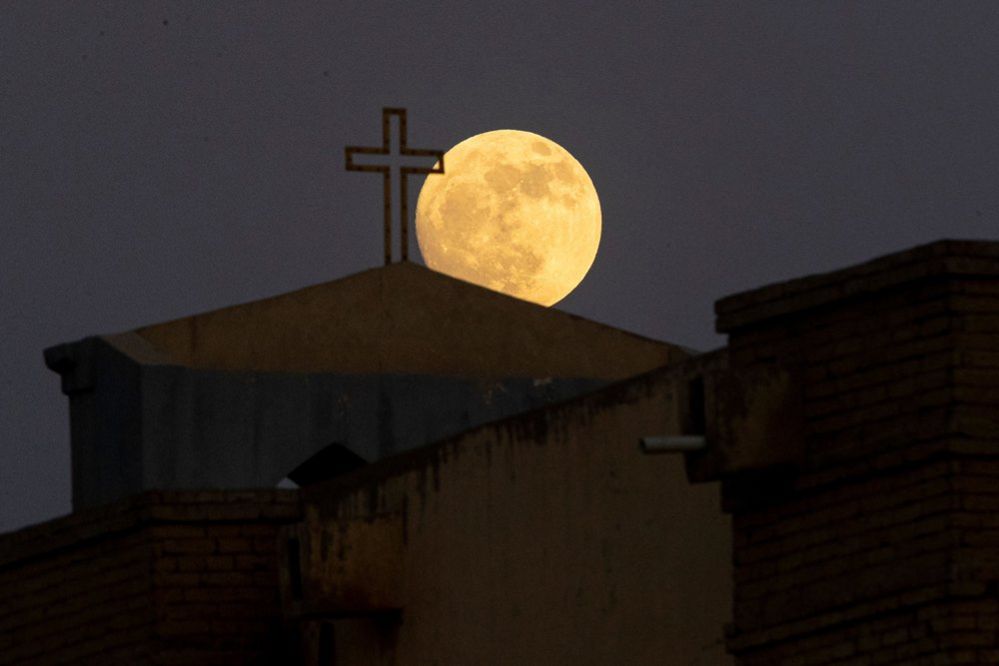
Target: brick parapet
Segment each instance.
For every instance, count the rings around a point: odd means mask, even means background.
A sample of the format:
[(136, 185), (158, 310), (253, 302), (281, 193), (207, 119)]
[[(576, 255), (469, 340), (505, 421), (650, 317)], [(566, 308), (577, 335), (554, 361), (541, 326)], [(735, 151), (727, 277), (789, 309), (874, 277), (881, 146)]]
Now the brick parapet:
[(804, 311), (867, 295), (883, 293), (899, 286), (944, 276), (981, 277), (999, 277), (999, 243), (986, 241), (942, 240), (843, 269), (801, 278), (732, 295), (715, 302), (716, 327), (719, 332), (727, 333), (765, 321), (772, 321), (788, 315), (798, 316)]
[[(734, 372), (770, 364), (792, 369), (800, 385), (805, 438), (801, 442), (773, 441), (773, 447), (799, 447), (793, 464), (766, 473), (723, 475), (724, 505), (733, 514), (735, 581), (734, 622), (728, 648), (745, 664), (838, 664), (992, 663), (999, 646), (994, 608), (999, 582), (999, 362), (999, 243), (944, 241), (837, 272), (749, 292), (718, 302), (719, 329), (730, 333), (729, 366)], [(956, 608), (980, 610), (957, 613), (951, 625), (947, 613)]]
[(803, 666), (841, 666), (860, 664), (867, 666), (934, 666), (942, 664), (999, 664), (999, 651), (996, 647), (995, 634), (999, 618), (999, 601), (976, 596), (964, 597), (960, 589), (941, 588), (924, 594), (884, 600), (875, 606), (862, 608), (864, 612), (840, 616), (835, 623), (822, 627), (813, 621), (807, 629), (788, 634), (774, 633), (745, 641), (743, 647), (733, 642), (740, 656), (739, 663), (745, 666), (770, 666), (774, 664), (793, 664)]
[[(794, 369), (799, 377), (807, 432), (803, 464), (809, 471), (883, 457), (900, 448), (930, 455), (958, 439), (992, 439), (999, 425), (993, 409), (999, 402), (999, 385), (996, 380), (999, 361), (999, 318), (984, 314), (988, 307), (999, 313), (999, 280), (991, 282), (992, 295), (984, 295), (982, 281), (974, 281), (979, 295), (971, 301), (964, 297), (970, 283), (954, 277), (937, 276), (932, 280), (894, 287), (885, 293), (864, 295), (861, 299), (808, 311), (797, 320), (758, 322), (748, 329), (732, 332), (728, 363), (735, 371), (773, 363)], [(923, 445), (936, 440), (938, 448)]]
[(276, 551), (277, 529), (302, 517), (297, 491), (150, 492), (0, 536), (0, 586), (6, 593), (0, 612), (0, 663), (81, 663), (99, 659), (103, 663), (244, 663), (270, 657), (280, 643), (281, 622)]

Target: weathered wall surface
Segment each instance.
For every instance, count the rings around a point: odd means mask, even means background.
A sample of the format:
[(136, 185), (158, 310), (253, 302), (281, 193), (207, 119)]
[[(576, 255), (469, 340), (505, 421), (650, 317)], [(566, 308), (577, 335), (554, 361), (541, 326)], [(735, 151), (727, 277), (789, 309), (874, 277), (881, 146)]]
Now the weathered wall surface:
[(25, 561), (0, 564), (0, 589), (4, 594), (0, 606), (0, 664), (70, 664), (98, 658), (112, 664), (142, 663), (148, 659), (154, 621), (150, 598), (152, 587), (149, 570), (150, 548), (143, 536), (135, 533), (83, 543), (78, 547)]
[(74, 506), (80, 510), (150, 489), (272, 488), (289, 472), (325, 446), (338, 442), (369, 461), (448, 437), (489, 421), (575, 396), (606, 384), (604, 380), (563, 378), (466, 379), (461, 377), (386, 374), (360, 375), (202, 370), (158, 363), (143, 365), (116, 349), (126, 335), (111, 340), (90, 337), (80, 344), (78, 360), (88, 371), (73, 373), (67, 385), (71, 408)]
[(341, 664), (666, 664), (712, 666), (727, 663), (721, 632), (730, 615), (729, 525), (714, 485), (692, 487), (685, 478), (682, 457), (643, 455), (638, 448), (639, 437), (675, 431), (676, 417), (669, 371), (662, 370), (570, 402), (485, 426), (442, 444), (378, 463), (340, 480), (306, 489), (308, 521), (284, 533), (283, 543), (296, 539), (304, 577), (297, 597), (284, 581), (288, 611), (325, 619)]
[[(483, 423), (579, 395), (605, 384), (597, 379), (551, 379), (543, 382), (526, 378), (475, 381), (451, 377), (403, 375), (361, 375), (227, 372), (195, 370), (175, 367), (156, 367), (143, 370), (142, 439), (143, 487), (176, 489), (274, 487), (287, 473), (326, 445), (338, 442), (369, 462), (445, 438)], [(107, 460), (122, 456), (116, 451), (96, 452)], [(82, 445), (81, 455), (88, 455), (88, 446)]]
[(800, 383), (805, 432), (801, 439), (772, 436), (770, 449), (791, 448), (785, 458), (793, 464), (768, 476), (727, 479), (723, 486), (727, 508), (733, 512), (735, 577), (734, 630), (729, 646), (745, 666), (788, 663), (832, 666), (999, 663), (999, 441), (999, 244), (940, 242), (842, 271), (755, 291), (719, 302), (719, 328), (730, 333), (729, 365), (733, 373), (773, 365), (791, 370)]
[(0, 537), (0, 664), (223, 664), (280, 663), (285, 655), (278, 585), (276, 534), (279, 526), (301, 518), (296, 491), (212, 492), (190, 493), (144, 493), (103, 508), (78, 513)]

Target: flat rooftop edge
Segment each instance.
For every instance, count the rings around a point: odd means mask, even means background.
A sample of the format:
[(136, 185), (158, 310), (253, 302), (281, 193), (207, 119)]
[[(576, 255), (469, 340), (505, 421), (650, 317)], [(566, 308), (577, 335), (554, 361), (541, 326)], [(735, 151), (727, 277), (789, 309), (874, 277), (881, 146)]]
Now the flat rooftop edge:
[(715, 303), (716, 331), (725, 333), (788, 314), (833, 303), (847, 298), (880, 291), (918, 280), (952, 276), (974, 276), (999, 277), (999, 241), (946, 239), (922, 245), (845, 268), (795, 279), (742, 292), (720, 299)]

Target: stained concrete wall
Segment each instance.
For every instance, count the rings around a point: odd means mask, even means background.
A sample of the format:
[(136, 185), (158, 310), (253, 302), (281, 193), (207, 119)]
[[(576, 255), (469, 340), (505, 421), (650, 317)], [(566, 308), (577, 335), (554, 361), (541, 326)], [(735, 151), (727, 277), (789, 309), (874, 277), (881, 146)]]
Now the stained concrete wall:
[(161, 366), (143, 373), (143, 481), (146, 488), (215, 488), (272, 487), (288, 472), (328, 444), (339, 443), (369, 461), (427, 444), (489, 421), (583, 393), (604, 383), (595, 379), (556, 379), (543, 382), (525, 378), (479, 381), (420, 375), (361, 375), (225, 372)]
[[(304, 623), (312, 655), (333, 653), (339, 664), (574, 664), (668, 664), (680, 666), (717, 666), (731, 663), (723, 648), (723, 627), (730, 619), (731, 576), (729, 519), (722, 514), (716, 485), (689, 485), (681, 456), (641, 454), (639, 437), (676, 431), (678, 419), (674, 378), (668, 368), (560, 405), (490, 424), (433, 447), (398, 456), (304, 491), (307, 521), (284, 532), (284, 558), (300, 556), (283, 569), (286, 612)], [(302, 579), (296, 589), (287, 574), (301, 567)], [(333, 640), (325, 648), (316, 641)]]
[(78, 345), (79, 365), (75, 384), (64, 386), (70, 393), (72, 420), (73, 496), (76, 509), (108, 502), (147, 489), (250, 488), (273, 487), (291, 470), (327, 445), (338, 442), (369, 461), (435, 441), (492, 420), (581, 394), (606, 383), (595, 379), (546, 379), (514, 378), (486, 380), (399, 374), (349, 375), (322, 373), (234, 372), (195, 369), (169, 365), (141, 365), (101, 338), (91, 338)]

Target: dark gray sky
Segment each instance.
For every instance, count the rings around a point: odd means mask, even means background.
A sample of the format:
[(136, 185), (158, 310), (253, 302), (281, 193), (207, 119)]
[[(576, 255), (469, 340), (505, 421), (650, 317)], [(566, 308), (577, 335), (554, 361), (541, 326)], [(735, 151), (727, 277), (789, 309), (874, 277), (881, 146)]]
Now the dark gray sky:
[(92, 334), (120, 331), (334, 279), (381, 264), (379, 179), (343, 170), (343, 145), (378, 142), (381, 106), (408, 106), (412, 146), (446, 148), (475, 133), (504, 127), (538, 132), (562, 144), (586, 167), (600, 195), (604, 222), (601, 248), (589, 276), (559, 308), (620, 327), (704, 350), (724, 342), (713, 333), (712, 303), (721, 296), (776, 281), (835, 268), (942, 237), (999, 238), (999, 2), (572, 3), (548, 2), (173, 2), (57, 3), (28, 0), (4, 4), (0, 36), (0, 532), (69, 512), (68, 408), (57, 378), (42, 365), (42, 348)]

